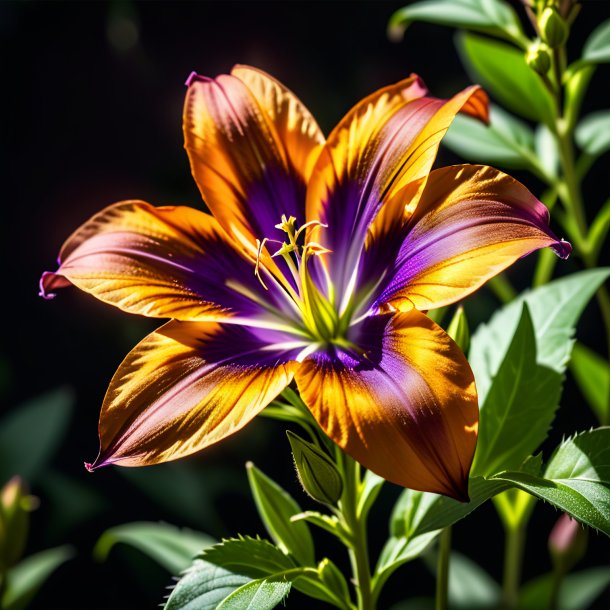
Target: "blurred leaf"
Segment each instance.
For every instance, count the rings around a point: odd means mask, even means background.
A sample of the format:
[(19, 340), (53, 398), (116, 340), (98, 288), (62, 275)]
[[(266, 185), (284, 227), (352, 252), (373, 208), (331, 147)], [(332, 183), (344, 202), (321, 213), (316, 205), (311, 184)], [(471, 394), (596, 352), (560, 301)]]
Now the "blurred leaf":
[(285, 552), (293, 555), (301, 565), (314, 565), (314, 545), (309, 528), (304, 521), (291, 522), (291, 517), (303, 511), (291, 496), (276, 483), (249, 462), (248, 467), (248, 477), (252, 493), (260, 516), (268, 532), (277, 545)]
[(546, 125), (540, 124), (537, 128), (535, 134), (535, 153), (547, 176), (552, 177), (556, 177), (558, 173), (559, 163), (560, 162), (558, 148), (555, 137)]
[(380, 491), (385, 481), (383, 478), (369, 470), (366, 470), (362, 483), (360, 495), (357, 509), (357, 513), (360, 518), (364, 520), (368, 514)]
[(524, 117), (538, 122), (551, 123), (555, 114), (553, 100), (538, 75), (527, 66), (523, 53), (508, 44), (467, 33), (458, 36), (458, 47), (463, 61), (469, 69), (473, 82), (479, 82), (493, 95), (510, 110)]
[(597, 260), (600, 252), (610, 228), (610, 198), (605, 201), (593, 221), (590, 228), (587, 240), (592, 257)]
[(475, 456), (471, 472), (473, 476), (486, 476), (496, 474), (503, 470), (517, 469), (526, 458), (536, 450), (545, 439), (558, 407), (563, 379), (562, 374), (536, 363), (536, 339), (527, 303), (523, 305), (522, 315), (504, 359), (493, 379), (485, 399), (480, 406), (479, 434)]
[(464, 353), (467, 354), (469, 349), (470, 333), (468, 322), (463, 306), (459, 305), (447, 329), (447, 333)]
[(417, 21), (477, 31), (509, 39), (519, 43), (525, 39), (517, 15), (511, 6), (502, 0), (425, 0), (410, 4), (396, 11), (390, 19), (388, 27), (389, 36), (393, 40), (401, 40), (406, 29), (410, 24)]
[(196, 559), (191, 566), (180, 579), (171, 593), (165, 606), (165, 610), (217, 610), (218, 605), (235, 590), (251, 581), (249, 577), (234, 573), (199, 559)]
[[(561, 592), (559, 596), (558, 610), (587, 610), (591, 605), (604, 591), (610, 583), (610, 567), (597, 567), (569, 574), (563, 580), (561, 586)], [(546, 606), (550, 598), (553, 584), (553, 574), (548, 574), (525, 584), (522, 589), (518, 610), (538, 610)]]
[(243, 585), (238, 589), (233, 592), (218, 605), (218, 610), (271, 610), (281, 603), (285, 599), (289, 593), (291, 588), (291, 582), (284, 580), (281, 576), (276, 578), (272, 577), (255, 580)]
[(574, 346), (571, 359), (570, 368), (583, 394), (594, 411), (599, 421), (606, 422), (610, 419), (610, 364), (607, 359), (602, 357), (582, 344), (577, 342)]
[(448, 590), (449, 605), (454, 610), (491, 610), (500, 606), (501, 589), (494, 579), (479, 565), (460, 553), (452, 552), (450, 562)]
[(527, 125), (498, 106), (491, 104), (490, 109), (490, 123), (488, 127), (474, 118), (464, 115), (457, 115), (442, 141), (448, 148), (468, 161), (503, 166), (508, 168), (527, 169), (534, 172), (538, 172), (539, 163), (534, 151), (534, 135), (531, 129)]
[(475, 375), (480, 404), (484, 402), (491, 386), (492, 381), (504, 359), (522, 313), (523, 302), (527, 303), (532, 319), (536, 337), (537, 353), (537, 363), (563, 374), (569, 360), (573, 342), (572, 338), (576, 324), (583, 310), (600, 285), (610, 276), (610, 268), (599, 268), (575, 273), (524, 293), (496, 313), (487, 324), (480, 325), (472, 337), (469, 361)]
[(579, 122), (575, 130), (575, 139), (581, 150), (588, 154), (596, 157), (601, 155), (610, 149), (610, 111), (606, 110), (593, 113), (586, 116)]
[(0, 421), (0, 485), (14, 475), (18, 475), (31, 484), (55, 454), (68, 427), (74, 402), (73, 392), (66, 388), (60, 388), (21, 405), (2, 417)]
[(139, 550), (154, 560), (173, 574), (178, 574), (190, 565), (193, 558), (205, 548), (214, 544), (214, 540), (207, 535), (184, 528), (180, 529), (167, 523), (142, 522), (134, 522), (113, 527), (102, 534), (94, 547), (93, 554), (97, 561), (104, 561), (113, 547), (119, 543), (127, 544)]
[(510, 486), (498, 480), (487, 480), (480, 477), (471, 477), (469, 481), (469, 490), (470, 502), (462, 503), (442, 495), (405, 489), (399, 497), (392, 514), (390, 524), (390, 531), (393, 536), (411, 538), (430, 532), (442, 529), (459, 521), (496, 494), (506, 489)]
[(589, 36), (583, 48), (582, 59), (588, 63), (605, 63), (610, 62), (610, 19), (601, 23)]
[(40, 588), (53, 572), (62, 564), (75, 555), (72, 548), (68, 546), (61, 546), (31, 555), (9, 570), (7, 574), (6, 587), (2, 596), (0, 607), (4, 610), (21, 610), (27, 606)]
[(415, 597), (408, 600), (400, 602), (391, 606), (390, 610), (435, 610), (436, 607), (434, 598), (420, 597)]
[(518, 487), (552, 504), (561, 510), (571, 515), (579, 521), (610, 535), (610, 428), (601, 428), (585, 432), (567, 440), (561, 444), (550, 459), (543, 477), (537, 476), (523, 472), (507, 472), (497, 475), (494, 479), (512, 482)]

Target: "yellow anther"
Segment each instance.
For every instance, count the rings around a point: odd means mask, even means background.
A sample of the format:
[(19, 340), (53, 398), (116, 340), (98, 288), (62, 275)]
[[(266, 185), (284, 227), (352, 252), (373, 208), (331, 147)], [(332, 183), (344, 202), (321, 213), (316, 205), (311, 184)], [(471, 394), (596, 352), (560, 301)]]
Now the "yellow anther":
[(316, 242), (309, 242), (303, 246), (303, 252), (307, 252), (316, 255), (320, 255), (332, 252), (333, 251), (326, 248), (320, 244)]
[(271, 256), (273, 257), (289, 255), (291, 253), (296, 251), (296, 247), (292, 244), (282, 243), (282, 246)]
[(275, 229), (276, 228), (285, 232), (290, 236), (295, 236), (296, 221), (296, 217), (292, 216), (287, 218), (285, 214), (282, 214), (281, 219), (281, 223), (275, 225)]

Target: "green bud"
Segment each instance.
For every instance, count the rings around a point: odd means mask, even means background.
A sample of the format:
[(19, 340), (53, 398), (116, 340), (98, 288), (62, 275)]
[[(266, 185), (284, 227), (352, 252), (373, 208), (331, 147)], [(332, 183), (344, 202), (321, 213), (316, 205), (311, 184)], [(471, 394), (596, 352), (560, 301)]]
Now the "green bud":
[(552, 49), (560, 46), (566, 42), (569, 33), (568, 26), (555, 7), (548, 6), (542, 13), (538, 21), (540, 31), (542, 38)]
[(462, 306), (459, 306), (454, 315), (449, 325), (447, 332), (465, 354), (468, 352), (470, 340), (470, 335), (469, 328), (465, 312)]
[(343, 484), (341, 476), (335, 465), (329, 456), (315, 445), (306, 441), (290, 431), (286, 431), (291, 447), (298, 477), (304, 489), (312, 498), (320, 503), (332, 505), (336, 504), (342, 494)]
[(550, 50), (547, 44), (538, 40), (533, 43), (529, 48), (526, 55), (526, 62), (529, 67), (539, 74), (543, 75), (547, 73), (551, 64), (551, 59)]
[(20, 477), (15, 476), (7, 482), (0, 492), (0, 573), (6, 570), (19, 561), (24, 551), (28, 535), (29, 523), (29, 513), (37, 507), (37, 499), (29, 495), (26, 486)]

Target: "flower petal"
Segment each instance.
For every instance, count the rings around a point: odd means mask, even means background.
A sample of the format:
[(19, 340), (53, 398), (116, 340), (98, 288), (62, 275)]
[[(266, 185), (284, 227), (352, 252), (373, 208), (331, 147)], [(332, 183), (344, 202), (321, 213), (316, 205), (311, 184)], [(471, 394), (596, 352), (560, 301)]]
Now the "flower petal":
[(126, 358), (111, 381), (100, 415), (100, 454), (90, 469), (110, 464), (140, 466), (173, 460), (194, 453), (232, 434), (243, 427), (290, 383), (296, 363), (292, 361), (300, 348), (276, 345), (286, 339), (279, 333), (266, 330), (250, 330), (240, 326), (205, 323), (171, 321), (144, 339)]
[(41, 281), (41, 295), (49, 297), (52, 290), (71, 283), (101, 299), (126, 311), (153, 317), (169, 317), (185, 320), (210, 320), (234, 318), (274, 318), (267, 310), (285, 308), (287, 302), (282, 290), (269, 281), (270, 290), (266, 292), (254, 274), (254, 262), (238, 252), (212, 216), (187, 207), (155, 207), (142, 201), (127, 201), (110, 206), (82, 225), (65, 243), (60, 254), (60, 266), (56, 273), (45, 273)]
[(283, 214), (295, 216), (300, 224), (304, 222), (305, 180), (323, 137), (311, 115), (292, 93), (262, 72), (238, 66), (232, 75), (224, 75), (211, 79), (195, 75), (189, 79), (184, 111), (184, 125), (185, 145), (191, 164), (192, 173), (209, 208), (226, 231), (253, 245), (255, 239), (284, 237), (275, 227)]
[(477, 399), (473, 375), (463, 354), (443, 330), (422, 313), (413, 310), (407, 313), (373, 316), (365, 321), (352, 339), (364, 352), (359, 356), (337, 350), (314, 354), (303, 362), (295, 376), (301, 395), (320, 425), (332, 440), (363, 465), (388, 480), (406, 487), (443, 494), (462, 500), (467, 499), (468, 475), (476, 444), (478, 417)]
[[(439, 142), (460, 109), (486, 120), (486, 95), (477, 87), (468, 88), (448, 101), (424, 96), (427, 90), (417, 76), (381, 90), (366, 98), (351, 110), (330, 135), (317, 161), (307, 193), (307, 219), (320, 221), (329, 227), (312, 229), (310, 238), (334, 252), (329, 261), (330, 274), (338, 294), (349, 294), (348, 286), (353, 282), (367, 234), (375, 218), (383, 210), (381, 226), (392, 225), (395, 219), (404, 222), (405, 205), (419, 196), (436, 155)], [(374, 233), (385, 233), (379, 227)]]
[(378, 304), (389, 303), (400, 309), (415, 307), (422, 310), (448, 305), (465, 297), (518, 259), (540, 248), (551, 247), (561, 258), (567, 258), (571, 250), (570, 244), (560, 240), (550, 231), (548, 210), (521, 184), (509, 176), (490, 167), (470, 165), (442, 168), (431, 173), (425, 190), (405, 230), (406, 236), (401, 246), (388, 283), (378, 300)]

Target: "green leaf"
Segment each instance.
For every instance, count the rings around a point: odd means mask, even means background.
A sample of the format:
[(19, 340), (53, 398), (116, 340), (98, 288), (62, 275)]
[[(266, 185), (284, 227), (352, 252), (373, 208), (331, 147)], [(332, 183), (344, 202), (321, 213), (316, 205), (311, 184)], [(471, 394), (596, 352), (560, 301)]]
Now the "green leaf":
[(457, 115), (442, 141), (448, 148), (468, 161), (502, 166), (517, 169), (526, 169), (538, 174), (540, 170), (540, 165), (534, 150), (534, 135), (529, 126), (493, 103), (490, 107), (490, 122), (488, 126), (473, 118), (465, 115)]
[(6, 586), (1, 599), (0, 607), (4, 610), (21, 610), (27, 606), (40, 588), (53, 572), (62, 564), (75, 555), (70, 546), (61, 546), (31, 555), (9, 570), (6, 576)]
[(601, 23), (590, 35), (583, 48), (582, 59), (589, 64), (593, 63), (597, 64), (610, 62), (610, 19)]
[(578, 124), (575, 130), (575, 139), (581, 150), (590, 155), (597, 157), (610, 150), (610, 111), (606, 110), (590, 114), (583, 118)]
[(610, 535), (610, 428), (599, 428), (577, 435), (561, 444), (550, 459), (543, 477), (523, 472), (507, 472), (496, 475), (494, 479), (507, 481), (568, 513), (581, 522)]
[(610, 362), (583, 345), (577, 342), (574, 346), (570, 365), (570, 369), (583, 394), (601, 422), (607, 422), (610, 417)]
[[(587, 610), (591, 605), (604, 591), (610, 584), (610, 567), (597, 567), (569, 574), (562, 581), (559, 598), (558, 610)], [(554, 575), (548, 574), (525, 584), (522, 589), (518, 610), (538, 610), (548, 605), (548, 601), (551, 597)]]
[(218, 610), (271, 610), (281, 603), (285, 599), (289, 593), (291, 588), (291, 582), (277, 578), (265, 578), (252, 581), (242, 586), (233, 592), (218, 605)]
[(301, 565), (315, 565), (313, 538), (305, 521), (292, 522), (291, 517), (303, 511), (292, 497), (276, 483), (264, 474), (251, 463), (247, 464), (249, 484), (260, 516), (271, 537), (284, 552), (292, 554)]
[(450, 560), (448, 595), (450, 607), (455, 610), (488, 610), (500, 606), (501, 589), (495, 580), (479, 565), (460, 553), (452, 552)]
[(197, 558), (178, 582), (169, 597), (165, 606), (165, 610), (217, 610), (218, 605), (235, 590), (251, 581), (249, 577), (234, 573)]
[(512, 7), (502, 0), (427, 0), (413, 3), (395, 12), (390, 19), (388, 27), (389, 36), (393, 40), (400, 40), (408, 26), (414, 22), (424, 22), (482, 32), (501, 37), (520, 43), (525, 39), (516, 14)]
[(610, 198), (604, 202), (591, 225), (587, 239), (591, 256), (596, 260), (597, 260), (607, 235), (610, 228)]
[(423, 534), (439, 530), (455, 523), (465, 517), (490, 498), (509, 487), (506, 483), (496, 480), (488, 480), (481, 477), (471, 477), (469, 481), (469, 490), (470, 502), (462, 503), (442, 495), (405, 489), (395, 505), (390, 522), (390, 531), (393, 536), (410, 539)]
[(549, 124), (553, 121), (555, 113), (553, 100), (538, 75), (527, 66), (523, 53), (507, 44), (467, 33), (458, 36), (458, 48), (474, 82), (479, 82), (500, 102), (510, 110), (528, 119)]
[(369, 470), (366, 470), (361, 486), (357, 508), (357, 514), (361, 520), (365, 520), (380, 491), (385, 481), (383, 478)]
[(575, 273), (524, 293), (496, 313), (487, 324), (480, 325), (472, 337), (469, 361), (475, 376), (480, 403), (484, 402), (494, 377), (503, 361), (522, 314), (523, 302), (527, 303), (531, 315), (536, 336), (537, 362), (560, 373), (564, 372), (569, 359), (573, 343), (572, 339), (577, 321), (588, 302), (599, 287), (610, 275), (610, 268), (601, 268)]
[(127, 544), (139, 550), (154, 560), (173, 574), (178, 574), (191, 564), (193, 558), (204, 548), (214, 544), (214, 540), (207, 535), (184, 528), (180, 529), (167, 523), (142, 522), (135, 522), (114, 527), (104, 532), (95, 545), (93, 552), (95, 558), (99, 561), (104, 561), (113, 547), (119, 543)]
[(69, 423), (74, 401), (73, 393), (64, 387), (36, 398), (12, 410), (0, 420), (0, 485), (14, 475), (19, 475), (29, 483), (35, 482), (37, 478), (58, 449)]
[(470, 333), (467, 318), (463, 306), (459, 306), (456, 311), (447, 329), (447, 333), (466, 355), (468, 353), (470, 338)]
[(545, 124), (539, 124), (535, 133), (535, 154), (541, 165), (545, 173), (549, 178), (553, 178), (557, 176), (560, 162), (557, 144), (553, 134)]
[(475, 456), (471, 472), (473, 476), (486, 476), (495, 474), (503, 470), (517, 469), (526, 458), (536, 450), (546, 437), (559, 403), (563, 378), (561, 374), (536, 362), (536, 339), (528, 306), (524, 304), (521, 318), (505, 357), (492, 381), (490, 388), (480, 408), (479, 434)]
[(406, 563), (418, 557), (425, 552), (433, 541), (439, 535), (440, 529), (410, 538), (391, 536), (386, 542), (381, 552), (375, 571), (376, 587), (381, 589), (381, 586), (394, 571)]

